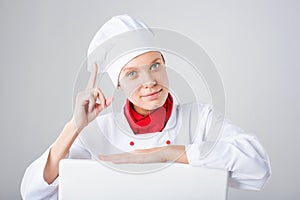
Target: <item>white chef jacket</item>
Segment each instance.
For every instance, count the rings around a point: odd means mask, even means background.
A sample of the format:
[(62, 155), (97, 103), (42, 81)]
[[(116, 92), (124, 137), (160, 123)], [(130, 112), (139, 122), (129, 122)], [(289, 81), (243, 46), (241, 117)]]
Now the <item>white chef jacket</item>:
[[(163, 131), (161, 132), (136, 135), (124, 134), (124, 130), (129, 127), (128, 123), (123, 126), (116, 123), (118, 117), (112, 113), (101, 115), (88, 125), (74, 142), (66, 158), (81, 159), (91, 159), (92, 155), (103, 154), (108, 154), (132, 151), (136, 149), (141, 149), (150, 148), (175, 144), (183, 144), (182, 141), (177, 141), (180, 128), (183, 127), (182, 118), (186, 119), (187, 114), (186, 110), (197, 110), (199, 119), (197, 127), (197, 135), (184, 144), (189, 164), (196, 166), (201, 166), (224, 169), (230, 172), (229, 182), (229, 186), (240, 189), (261, 190), (271, 174), (269, 159), (267, 154), (255, 135), (246, 133), (240, 128), (232, 124), (228, 119), (224, 119), (223, 125), (220, 138), (209, 155), (201, 159), (200, 145), (206, 143), (203, 139), (209, 128), (214, 109), (212, 105), (199, 103), (180, 105), (174, 102), (171, 115)], [(21, 192), (23, 199), (57, 199), (59, 177), (49, 185), (43, 178), (43, 173), (47, 160), (51, 146), (27, 168), (22, 181), (21, 188)], [(121, 113), (119, 116), (124, 117)]]

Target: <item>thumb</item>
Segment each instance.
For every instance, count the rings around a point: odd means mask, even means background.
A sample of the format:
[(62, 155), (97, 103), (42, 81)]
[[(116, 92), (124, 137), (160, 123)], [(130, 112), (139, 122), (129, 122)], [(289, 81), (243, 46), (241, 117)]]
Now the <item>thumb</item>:
[(96, 115), (95, 117), (97, 117), (102, 110), (103, 110), (111, 104), (113, 100), (113, 97), (109, 97), (111, 98), (107, 98), (105, 101), (106, 105), (104, 108), (103, 104), (96, 104), (94, 108), (94, 111)]
[(114, 100), (113, 97), (110, 97), (106, 99), (106, 106), (109, 106), (112, 102)]

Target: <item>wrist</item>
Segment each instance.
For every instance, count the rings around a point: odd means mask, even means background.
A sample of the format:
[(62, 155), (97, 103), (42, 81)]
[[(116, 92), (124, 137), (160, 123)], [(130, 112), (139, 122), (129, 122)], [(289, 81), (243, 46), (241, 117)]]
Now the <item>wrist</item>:
[(163, 147), (164, 149), (164, 158), (165, 162), (175, 162), (176, 160), (174, 158), (175, 149), (174, 145), (170, 145)]
[(165, 158), (166, 162), (175, 162), (188, 164), (187, 157), (184, 145), (170, 145), (165, 147)]
[(74, 119), (72, 118), (68, 123), (67, 121), (66, 127), (68, 127), (69, 131), (70, 129), (73, 134), (74, 135), (78, 136), (82, 129), (83, 128), (79, 128), (76, 123)]

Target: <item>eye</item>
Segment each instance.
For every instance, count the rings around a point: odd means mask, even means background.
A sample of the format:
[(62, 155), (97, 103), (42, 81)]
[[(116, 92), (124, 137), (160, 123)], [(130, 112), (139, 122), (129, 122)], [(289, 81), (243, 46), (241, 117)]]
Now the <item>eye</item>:
[(136, 71), (131, 71), (127, 73), (127, 77), (130, 79), (134, 79), (136, 77), (137, 73)]
[(155, 63), (150, 66), (150, 70), (155, 70), (160, 67), (160, 63)]

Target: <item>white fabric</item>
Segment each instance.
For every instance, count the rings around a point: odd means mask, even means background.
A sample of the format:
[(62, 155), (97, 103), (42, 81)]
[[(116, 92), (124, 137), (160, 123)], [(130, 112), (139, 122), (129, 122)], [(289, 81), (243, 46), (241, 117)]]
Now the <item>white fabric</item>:
[(95, 35), (90, 44), (88, 50), (88, 55), (92, 53), (95, 49), (109, 39), (117, 35), (121, 34), (125, 32), (134, 30), (139, 29), (147, 29), (149, 28), (146, 24), (139, 20), (135, 19), (132, 17), (128, 15), (119, 15), (113, 17), (104, 24), (98, 31)]
[[(198, 136), (191, 144), (186, 145), (187, 157), (190, 164), (194, 166), (202, 166), (216, 168), (225, 169), (231, 172), (229, 179), (229, 185), (234, 188), (243, 189), (259, 190), (263, 188), (271, 172), (268, 156), (263, 148), (255, 136), (250, 134), (246, 134), (242, 129), (234, 125), (228, 120), (224, 120), (224, 126), (222, 130), (222, 136), (210, 155), (200, 160), (199, 146), (206, 142), (201, 140), (202, 136), (206, 134), (209, 120), (213, 109), (212, 105), (198, 104), (200, 120), (201, 121)], [(116, 124), (115, 118), (110, 114), (100, 116), (86, 127), (81, 134), (86, 135), (90, 134), (90, 127), (98, 126), (104, 135), (97, 133), (100, 139), (95, 147), (94, 143), (84, 145), (82, 140), (76, 139), (69, 152), (68, 158), (75, 158), (90, 159), (92, 153), (96, 152), (107, 153), (116, 153), (115, 149), (111, 148), (111, 146), (119, 147), (123, 151), (131, 151), (135, 149), (157, 147), (166, 145), (166, 141), (170, 140), (172, 144), (181, 144), (176, 142), (176, 134), (181, 125), (181, 121), (183, 110), (187, 107), (174, 104), (171, 116), (164, 130), (158, 133), (153, 133), (151, 139), (143, 139), (149, 134), (141, 135), (140, 139), (136, 137), (134, 146), (130, 146), (131, 137), (123, 134)], [(58, 180), (49, 185), (43, 180), (43, 172), (49, 152), (49, 148), (45, 153), (28, 167), (23, 178), (21, 188), (21, 194), (24, 199), (57, 199), (57, 188)], [(112, 145), (108, 144), (112, 141)]]
[[(95, 55), (91, 56), (92, 53), (99, 53), (95, 50), (104, 43), (111, 39), (115, 36), (128, 32), (136, 30), (140, 30), (143, 29), (145, 35), (144, 39), (151, 37), (153, 34), (151, 30), (145, 23), (130, 16), (126, 15), (119, 15), (113, 17), (102, 26), (95, 35), (90, 43), (88, 50), (88, 70), (92, 72), (94, 63), (98, 63), (99, 61), (98, 59), (104, 59), (108, 56), (102, 57), (102, 55)], [(117, 87), (118, 83), (118, 77), (121, 70), (128, 62), (137, 56), (150, 51), (158, 51), (157, 48), (150, 47), (151, 41), (149, 45), (149, 40), (145, 44), (141, 43), (142, 46), (137, 47), (141, 48), (127, 54), (123, 55), (117, 55), (121, 57), (119, 57), (111, 63), (105, 63), (110, 66), (98, 66), (100, 68), (99, 72), (107, 72), (115, 87)], [(110, 48), (105, 49), (105, 53), (110, 53)], [(117, 42), (114, 46), (118, 45)], [(143, 37), (139, 37), (142, 39), (143, 41)], [(102, 61), (101, 60), (100, 65), (101, 65)], [(113, 48), (119, 48), (115, 47)]]

